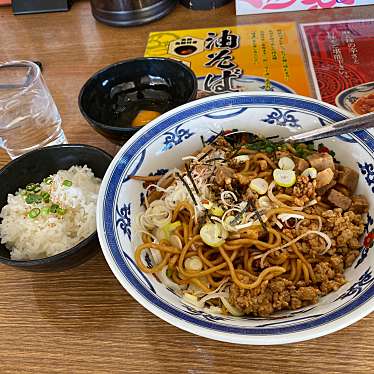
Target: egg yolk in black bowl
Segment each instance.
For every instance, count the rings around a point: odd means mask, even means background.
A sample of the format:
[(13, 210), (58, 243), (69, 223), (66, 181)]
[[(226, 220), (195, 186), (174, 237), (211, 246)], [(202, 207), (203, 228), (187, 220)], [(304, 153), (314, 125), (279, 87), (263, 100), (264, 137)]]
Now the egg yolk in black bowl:
[(132, 82), (121, 83), (111, 88), (110, 99), (107, 105), (111, 106), (111, 110), (107, 110), (108, 116), (113, 117), (109, 119), (113, 126), (120, 127), (126, 127), (130, 126), (134, 127), (143, 126), (161, 114), (173, 108), (173, 99), (170, 91), (170, 87), (159, 76), (155, 81), (151, 81), (144, 84), (139, 85), (135, 87)]

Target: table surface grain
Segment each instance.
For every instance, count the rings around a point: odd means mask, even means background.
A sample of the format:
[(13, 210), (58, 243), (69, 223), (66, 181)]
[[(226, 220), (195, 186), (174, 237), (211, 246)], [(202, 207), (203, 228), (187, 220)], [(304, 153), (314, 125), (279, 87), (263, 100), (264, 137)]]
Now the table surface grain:
[[(0, 265), (0, 352), (0, 373), (197, 373), (211, 373), (242, 372), (255, 374), (266, 373), (374, 373), (373, 351), (374, 345), (374, 314), (341, 331), (310, 341), (283, 346), (242, 346), (217, 342), (196, 336), (178, 329), (157, 318), (141, 306), (122, 288), (109, 269), (102, 255), (100, 251), (96, 256), (80, 267), (58, 274), (37, 274), (24, 272)], [(44, 66), (44, 76), (60, 111), (66, 135), (70, 143), (86, 143), (100, 147), (114, 154), (117, 148), (92, 130), (79, 113), (77, 98), (81, 86), (90, 75), (102, 67), (120, 60), (143, 55), (147, 37), (150, 31), (284, 21), (311, 22), (374, 17), (374, 6), (307, 12), (235, 17), (233, 3), (213, 11), (191, 11), (179, 6), (167, 17), (149, 25), (133, 28), (112, 28), (98, 23), (92, 18), (88, 1), (76, 1), (70, 12), (21, 16), (13, 16), (9, 8), (0, 8), (0, 60), (21, 59), (40, 60)], [(0, 167), (9, 161), (5, 153), (0, 153)]]

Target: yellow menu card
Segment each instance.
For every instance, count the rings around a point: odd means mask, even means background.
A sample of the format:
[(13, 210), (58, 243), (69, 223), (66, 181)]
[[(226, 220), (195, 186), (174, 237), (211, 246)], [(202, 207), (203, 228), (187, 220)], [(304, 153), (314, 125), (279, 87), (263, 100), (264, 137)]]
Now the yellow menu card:
[(244, 91), (256, 91), (263, 90), (281, 92), (287, 92), (310, 96), (311, 94), (307, 72), (304, 64), (302, 48), (300, 43), (296, 24), (292, 23), (274, 23), (225, 27), (157, 32), (150, 33), (145, 53), (146, 57), (156, 56), (172, 58), (183, 62), (193, 70), (198, 78), (199, 90), (217, 93)]

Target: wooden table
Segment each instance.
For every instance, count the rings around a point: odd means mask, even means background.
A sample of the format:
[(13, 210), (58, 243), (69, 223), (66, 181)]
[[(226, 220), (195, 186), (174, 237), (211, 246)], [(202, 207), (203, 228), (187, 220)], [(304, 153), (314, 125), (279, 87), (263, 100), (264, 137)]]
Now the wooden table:
[[(31, 274), (0, 265), (1, 294), (0, 299), (0, 373), (130, 373), (223, 373), (228, 372), (259, 373), (374, 373), (374, 361), (372, 353), (374, 346), (374, 315), (365, 318), (352, 326), (331, 335), (303, 343), (271, 347), (241, 346), (221, 343), (198, 337), (171, 326), (151, 314), (130, 297), (113, 276), (102, 255), (98, 253), (93, 259), (78, 268), (58, 274)], [(287, 21), (309, 22), (364, 18), (374, 18), (374, 6), (332, 10), (235, 17), (233, 3), (209, 13), (190, 11), (180, 6), (166, 18), (146, 26), (134, 28), (113, 28), (97, 23), (91, 15), (88, 1), (75, 2), (71, 11), (66, 13), (44, 14), (13, 17), (9, 8), (0, 8), (0, 60), (19, 59), (41, 60), (44, 66), (44, 76), (62, 115), (65, 133), (71, 143), (82, 142), (101, 147), (114, 154), (117, 148), (92, 130), (79, 113), (77, 98), (80, 87), (91, 74), (104, 66), (119, 60), (142, 55), (149, 31), (255, 23)], [(3, 152), (0, 156), (0, 167), (9, 161)]]

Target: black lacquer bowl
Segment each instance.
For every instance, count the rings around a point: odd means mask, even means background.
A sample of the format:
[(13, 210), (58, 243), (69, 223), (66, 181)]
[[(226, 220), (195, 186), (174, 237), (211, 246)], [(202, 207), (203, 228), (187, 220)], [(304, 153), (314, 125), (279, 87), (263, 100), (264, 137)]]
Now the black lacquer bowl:
[[(9, 193), (14, 194), (18, 189), (23, 187), (30, 183), (34, 183), (43, 180), (45, 177), (55, 173), (59, 170), (67, 169), (74, 165), (87, 166), (92, 169), (95, 176), (99, 178), (103, 177), (113, 157), (103, 151), (94, 147), (86, 145), (76, 145), (68, 144), (47, 147), (30, 152), (12, 161), (0, 170), (0, 211), (7, 202), (7, 197)], [(93, 234), (75, 246), (59, 254), (41, 259), (23, 261), (10, 259), (10, 254), (4, 244), (0, 244), (0, 263), (16, 267), (25, 270), (42, 272), (55, 271), (59, 271), (76, 266), (82, 263), (95, 253), (99, 246), (96, 230)]]
[(85, 83), (80, 92), (78, 102), (81, 113), (92, 127), (98, 132), (116, 144), (122, 144), (142, 127), (132, 127), (131, 123), (140, 109), (151, 110), (163, 113), (188, 102), (196, 98), (197, 90), (197, 80), (192, 70), (183, 63), (167, 58), (137, 58), (116, 63), (105, 68), (96, 73)]

